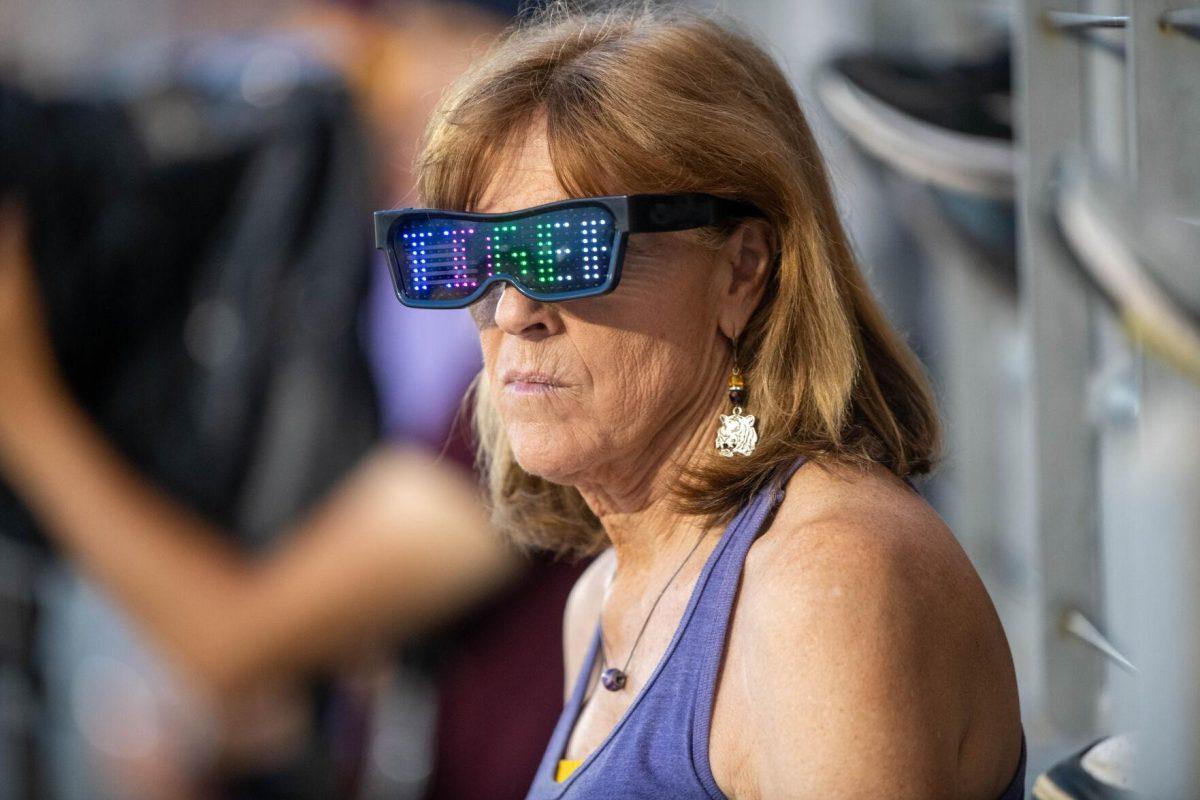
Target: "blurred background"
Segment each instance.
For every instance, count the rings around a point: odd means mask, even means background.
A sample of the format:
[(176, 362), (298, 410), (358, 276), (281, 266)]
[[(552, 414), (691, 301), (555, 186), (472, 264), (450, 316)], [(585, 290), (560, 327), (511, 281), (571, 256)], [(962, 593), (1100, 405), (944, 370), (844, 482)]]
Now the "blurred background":
[[(517, 13), (517, 2), (134, 0), (0, 0), (0, 193), (22, 196), (20, 217), (41, 300), (5, 278), (0, 310), (0, 512), (0, 798), (522, 798), (562, 704), (561, 611), (571, 584), (586, 565), (508, 551), (489, 538), (472, 492), (471, 440), (458, 410), (480, 358), (469, 315), (402, 308), (370, 246), (370, 210), (414, 204), (409, 169), (419, 134), (440, 92)], [(1163, 0), (695, 0), (738, 17), (787, 68), (828, 160), (842, 211), (873, 286), (932, 374), (948, 430), (945, 466), (921, 487), (961, 540), (997, 605), (1016, 660), (1029, 753), (1028, 787), (1037, 798), (1200, 797), (1200, 5)], [(464, 513), (449, 521), (424, 512), (433, 495)]]

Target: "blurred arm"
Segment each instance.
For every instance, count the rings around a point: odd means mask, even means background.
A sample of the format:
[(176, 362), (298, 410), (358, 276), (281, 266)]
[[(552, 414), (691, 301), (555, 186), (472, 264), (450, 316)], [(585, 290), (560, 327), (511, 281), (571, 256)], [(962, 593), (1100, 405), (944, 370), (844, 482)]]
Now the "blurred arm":
[(386, 633), (402, 637), (448, 619), (505, 582), (517, 569), (517, 559), (490, 530), (477, 491), (465, 474), (420, 453), (385, 447), (364, 460), (296, 529), (280, 536), (283, 545), (256, 562), (238, 552), (217, 530), (136, 475), (77, 406), (65, 395), (28, 402), (18, 416), (6, 410), (0, 423), (0, 454), (6, 474), (56, 542), (191, 672), (215, 688), (232, 690), (253, 680), (354, 656)]

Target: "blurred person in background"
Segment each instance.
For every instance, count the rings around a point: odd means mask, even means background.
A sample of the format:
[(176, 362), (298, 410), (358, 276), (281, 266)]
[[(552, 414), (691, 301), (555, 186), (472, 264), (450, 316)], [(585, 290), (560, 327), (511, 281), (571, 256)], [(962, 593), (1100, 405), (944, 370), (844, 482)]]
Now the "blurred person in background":
[[(480, 364), (470, 317), (416, 326), (396, 302), (385, 269), (372, 270), (362, 329), (379, 392), (386, 443), (368, 451), (321, 492), (305, 494), (287, 522), (261, 534), (260, 553), (148, 477), (78, 400), (59, 362), (41, 294), (38, 254), (46, 251), (34, 203), (14, 188), (0, 226), (0, 471), (62, 555), (86, 574), (147, 637), (124, 639), (102, 612), (89, 612), (115, 653), (75, 665), (103, 675), (137, 674), (139, 681), (114, 678), (91, 684), (116, 690), (108, 698), (80, 698), (78, 682), (70, 684), (77, 724), (88, 727), (98, 774), (109, 784), (74, 787), (81, 797), (329, 796), (354, 792), (354, 776), (362, 773), (364, 727), (379, 683), (379, 652), (409, 642), (436, 682), (436, 741), (430, 745), (426, 797), (501, 798), (523, 793), (558, 710), (554, 688), (562, 684), (560, 618), (567, 591), (583, 566), (560, 563), (545, 553), (520, 554), (495, 537), (471, 474), (472, 446), (454, 412)], [(300, 7), (262, 34), (277, 55), (281, 48), (324, 64), (344, 80), (370, 139), (374, 185), (357, 203), (394, 202), (412, 190), (408, 169), (417, 135), (444, 86), (497, 34), (509, 16), (463, 3), (382, 4), (378, 9), (317, 5)], [(343, 676), (333, 702), (314, 710), (306, 685), (310, 675), (332, 670)], [(324, 775), (304, 743), (319, 726), (332, 762)], [(524, 689), (518, 703), (494, 688), (519, 681)], [(294, 417), (271, 418), (269, 405), (260, 425), (288, 425)], [(116, 746), (140, 731), (150, 732), (132, 746)], [(505, 736), (494, 737), (497, 720), (503, 720)], [(283, 453), (285, 465), (305, 452)]]

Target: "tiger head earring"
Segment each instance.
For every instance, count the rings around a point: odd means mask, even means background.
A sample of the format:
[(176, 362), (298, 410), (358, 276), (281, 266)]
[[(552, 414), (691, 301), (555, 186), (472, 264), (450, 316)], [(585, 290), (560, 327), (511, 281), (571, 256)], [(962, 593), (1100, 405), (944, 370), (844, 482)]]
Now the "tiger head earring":
[(758, 437), (754, 427), (755, 419), (754, 415), (744, 415), (742, 406), (746, 398), (746, 390), (737, 357), (737, 340), (736, 335), (733, 339), (733, 364), (728, 383), (728, 397), (733, 406), (731, 414), (720, 416), (720, 424), (716, 439), (716, 447), (721, 456), (730, 457), (737, 455), (748, 456), (754, 451)]

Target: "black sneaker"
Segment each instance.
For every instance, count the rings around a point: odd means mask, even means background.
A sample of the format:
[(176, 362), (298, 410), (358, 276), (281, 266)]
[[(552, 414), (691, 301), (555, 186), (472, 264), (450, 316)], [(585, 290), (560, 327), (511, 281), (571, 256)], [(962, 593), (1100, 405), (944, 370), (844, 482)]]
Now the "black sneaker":
[(1131, 785), (1133, 749), (1129, 735), (1118, 735), (1100, 739), (1090, 744), (1038, 777), (1032, 789), (1034, 800), (1137, 800)]

